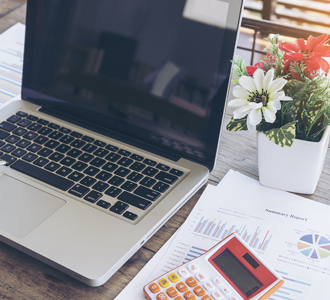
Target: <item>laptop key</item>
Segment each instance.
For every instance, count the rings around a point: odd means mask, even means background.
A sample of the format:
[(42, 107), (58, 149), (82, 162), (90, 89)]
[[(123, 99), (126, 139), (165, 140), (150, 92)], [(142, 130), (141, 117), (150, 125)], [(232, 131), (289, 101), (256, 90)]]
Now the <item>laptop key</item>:
[(106, 190), (105, 194), (110, 196), (114, 198), (118, 196), (122, 191), (122, 190), (113, 186), (112, 186), (107, 190)]
[(109, 152), (109, 151), (105, 149), (99, 149), (101, 148), (97, 149), (96, 152), (95, 150), (93, 154), (99, 157), (103, 157), (107, 155)]
[(11, 165), (11, 169), (12, 168), (25, 174), (30, 176), (43, 182), (51, 185), (64, 191), (68, 190), (74, 183), (71, 181), (56, 174), (52, 173), (33, 165), (28, 163), (21, 160), (18, 160)]
[(109, 186), (110, 185), (104, 182), (99, 181), (95, 183), (92, 188), (100, 192), (102, 192), (106, 190)]
[(87, 194), (90, 190), (90, 189), (86, 187), (81, 185), (82, 184), (77, 184), (69, 190), (69, 193), (80, 198), (81, 198)]
[(93, 144), (95, 144), (97, 146), (101, 147), (105, 147), (106, 145), (106, 143), (98, 140), (96, 140), (96, 142), (95, 140)]
[(108, 150), (115, 152), (119, 149), (118, 147), (108, 144), (105, 148)]
[(53, 150), (51, 150), (47, 148), (44, 148), (39, 151), (38, 152), (39, 155), (45, 157), (47, 157), (53, 153)]
[(58, 170), (57, 169), (56, 174), (58, 174), (65, 177), (71, 173), (72, 171), (71, 169), (64, 166), (62, 167)]
[(108, 209), (111, 205), (110, 203), (103, 200), (100, 200), (95, 204), (105, 209)]
[(69, 145), (75, 148), (79, 148), (78, 149), (82, 147), (87, 143), (81, 140), (76, 140), (74, 141)]
[(39, 144), (41, 145), (45, 143), (50, 139), (48, 138), (43, 136), (39, 136), (35, 138), (34, 141), (34, 142)]
[(96, 181), (97, 180), (91, 177), (87, 176), (81, 180), (80, 183), (84, 185), (89, 187), (93, 185)]
[(135, 160), (137, 161), (141, 161), (145, 158), (141, 156), (136, 154), (132, 154), (130, 157)]
[(50, 156), (49, 155), (49, 159), (50, 159), (56, 162), (60, 161), (64, 156), (63, 154), (56, 152), (54, 153)]
[(160, 181), (158, 182), (154, 185), (152, 189), (153, 189), (159, 192), (163, 193), (171, 186), (163, 182)]
[(88, 165), (82, 162), (78, 162), (76, 163), (71, 167), (74, 169), (78, 171), (80, 171), (84, 170), (87, 166)]
[(48, 163), (45, 167), (45, 169), (46, 169), (50, 171), (55, 171), (60, 167), (62, 167), (58, 164), (53, 162)]
[(133, 162), (133, 160), (129, 158), (125, 157), (124, 157), (120, 159), (117, 163), (122, 166), (126, 167), (130, 166)]
[(0, 141), (0, 142), (0, 147), (6, 144), (4, 143), (6, 142)]
[(130, 192), (134, 190), (137, 186), (137, 184), (129, 181), (127, 181), (121, 185), (121, 188), (125, 190)]
[(109, 173), (105, 171), (102, 171), (96, 175), (96, 178), (103, 181), (107, 181), (112, 175)]
[(75, 171), (69, 175), (68, 178), (77, 182), (78, 181), (80, 181), (84, 176), (83, 174), (76, 171)]
[(42, 125), (36, 123), (32, 123), (27, 127), (29, 130), (36, 131), (42, 128)]
[(97, 146), (91, 144), (87, 144), (81, 149), (85, 152), (90, 153), (94, 152), (97, 148)]
[(139, 216), (135, 214), (128, 211), (127, 211), (122, 215), (125, 217), (133, 221), (137, 219), (138, 217)]
[(21, 119), (18, 123), (17, 121), (17, 125), (21, 126), (22, 127), (26, 127), (32, 123), (32, 121), (25, 119)]
[(96, 202), (102, 197), (102, 193), (100, 193), (96, 191), (91, 191), (83, 198), (86, 200), (92, 203), (95, 203)]
[(27, 117), (26, 115), (26, 118), (32, 121), (37, 121), (38, 119), (38, 117), (32, 115), (28, 115)]
[(143, 178), (140, 182), (140, 184), (144, 186), (149, 187), (153, 186), (156, 182), (156, 180), (152, 178), (148, 177)]
[(89, 163), (92, 165), (96, 167), (100, 167), (106, 163), (107, 162), (103, 159), (99, 158), (95, 158)]
[(21, 120), (21, 117), (17, 115), (13, 115), (6, 120), (11, 123), (15, 123)]
[(8, 154), (5, 154), (1, 156), (1, 159), (7, 162), (6, 166), (9, 166), (17, 160), (18, 159)]
[(7, 138), (10, 134), (9, 133), (2, 130), (0, 130), (0, 139), (4, 139)]
[(124, 191), (124, 192), (120, 194), (117, 198), (117, 199), (143, 210), (145, 210), (153, 203), (151, 202), (131, 193)]
[(49, 121), (42, 119), (38, 119), (37, 123), (41, 124), (42, 125), (48, 125), (49, 123)]
[(57, 130), (61, 127), (58, 125), (53, 123), (49, 123), (51, 124), (48, 124), (48, 128), (49, 127), (53, 129)]
[(125, 211), (125, 210), (120, 207), (114, 206), (113, 205), (110, 209), (110, 211), (114, 212), (115, 213), (120, 215), (121, 214)]
[(49, 133), (49, 137), (55, 140), (57, 140), (61, 138), (64, 134), (58, 131), (53, 131), (50, 135)]
[(74, 131), (70, 133), (70, 135), (76, 138), (81, 138), (83, 135), (80, 133)]
[(89, 166), (83, 173), (87, 175), (94, 176), (101, 170), (92, 166)]
[(75, 158), (76, 158), (82, 154), (82, 151), (81, 151), (77, 149), (71, 149), (67, 154), (67, 155), (72, 157)]
[(31, 132), (27, 132), (23, 137), (28, 140), (32, 140), (39, 135), (35, 134), (37, 133)]
[(185, 173), (181, 171), (173, 168), (169, 171), (169, 173), (180, 177)]
[(163, 164), (159, 164), (155, 167), (158, 169), (163, 171), (167, 171), (171, 168), (170, 167)]
[(13, 135), (8, 136), (5, 140), (5, 141), (13, 144), (17, 142), (19, 139), (20, 141), (20, 137)]
[(125, 180), (123, 178), (116, 176), (113, 177), (107, 182), (115, 186), (118, 186), (122, 184)]
[(61, 137), (59, 141), (66, 144), (69, 144), (75, 140), (73, 137), (68, 135), (63, 135), (65, 136)]
[(131, 154), (132, 153), (128, 151), (123, 149), (121, 149), (117, 152), (121, 155), (126, 156), (130, 156)]
[(164, 182), (168, 184), (172, 184), (176, 182), (178, 179), (178, 177), (164, 172), (162, 171), (155, 176), (156, 179)]
[[(13, 135), (14, 134), (18, 136), (21, 136), (27, 132), (27, 129), (26, 129), (19, 127), (17, 128), (13, 131)], [(1, 133), (0, 135), (0, 140), (1, 138)]]
[(16, 146), (23, 148), (24, 148), (30, 145), (31, 143), (30, 141), (23, 139), (19, 140), (16, 144)]
[(42, 167), (48, 163), (49, 161), (49, 160), (45, 158), (40, 157), (34, 161), (33, 164), (37, 165), (38, 166)]
[(130, 169), (138, 172), (142, 171), (146, 166), (145, 164), (138, 162), (136, 162), (130, 166)]
[(155, 166), (157, 163), (158, 162), (148, 159), (146, 159), (142, 162), (150, 166)]
[(119, 201), (118, 201), (113, 205), (119, 207), (120, 207), (125, 210), (129, 208), (129, 205), (123, 202)]
[(15, 149), (16, 149), (16, 147), (12, 145), (8, 144), (5, 145), (0, 149), (4, 152), (9, 153)]
[(132, 180), (130, 181), (136, 182), (140, 181), (143, 177), (143, 175), (135, 172), (133, 172), (127, 176), (127, 179)]
[(0, 128), (6, 131), (10, 132), (17, 128), (17, 126), (11, 123), (4, 121), (1, 123), (0, 124)]
[(62, 144), (58, 146), (55, 150), (59, 152), (64, 154), (65, 153), (71, 149), (72, 148), (67, 145)]
[(160, 193), (147, 188), (142, 186), (139, 186), (133, 193), (144, 198), (148, 200), (154, 201), (158, 199), (159, 198), (161, 194)]
[(17, 157), (21, 157), (27, 153), (28, 152), (22, 149), (18, 148), (14, 150), (11, 154)]
[(149, 175), (148, 176), (152, 177), (158, 173), (158, 170), (154, 168), (150, 167), (146, 167), (148, 168), (144, 169), (142, 173), (145, 175)]
[(37, 158), (38, 156), (32, 153), (27, 153), (27, 154), (23, 156), (23, 159), (29, 162), (31, 162)]
[(111, 162), (115, 162), (122, 157), (116, 153), (111, 152), (108, 156), (105, 157), (105, 159), (111, 161)]
[(16, 115), (23, 117), (26, 117), (28, 114), (24, 112), (20, 111), (16, 112)]
[(76, 160), (72, 158), (68, 157), (66, 157), (59, 163), (65, 166), (70, 166), (76, 162)]
[(61, 132), (67, 134), (68, 134), (72, 131), (70, 129), (63, 127), (62, 127), (58, 130)]
[(112, 172), (118, 168), (118, 165), (117, 165), (113, 163), (108, 163), (101, 168), (104, 170), (110, 172)]
[(50, 128), (46, 127), (42, 127), (39, 131), (38, 129), (38, 134), (45, 135), (45, 136), (51, 133), (52, 132), (54, 131)]
[(130, 170), (123, 167), (121, 167), (115, 171), (114, 174), (115, 174), (122, 177), (126, 177), (130, 172)]
[(82, 155), (78, 157), (78, 160), (85, 162), (88, 162), (94, 158), (94, 156), (90, 154), (86, 153), (83, 153)]
[(87, 136), (83, 136), (82, 139), (83, 140), (89, 143), (92, 143), (95, 139), (91, 137)]
[(44, 146), (50, 148), (50, 149), (54, 149), (60, 144), (59, 142), (54, 140), (51, 140), (47, 142), (47, 144), (46, 142)]

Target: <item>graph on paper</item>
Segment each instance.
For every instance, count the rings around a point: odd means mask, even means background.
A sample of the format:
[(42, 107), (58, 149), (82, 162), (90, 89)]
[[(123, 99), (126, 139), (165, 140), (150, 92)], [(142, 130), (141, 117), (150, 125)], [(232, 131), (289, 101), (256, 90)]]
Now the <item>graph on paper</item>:
[(242, 226), (238, 226), (230, 223), (226, 221), (214, 219), (213, 220), (207, 219), (203, 215), (194, 229), (194, 232), (200, 234), (217, 239), (222, 239), (235, 232), (252, 248), (260, 250), (265, 251), (272, 237), (269, 231), (264, 231), (258, 227), (255, 231), (251, 231), (251, 232), (247, 229), (246, 225)]
[(12, 27), (0, 36), (0, 105), (9, 101), (14, 98), (19, 96), (21, 92), (22, 79), (23, 63), (24, 41), (24, 35), (25, 29), (24, 25), (18, 23)]

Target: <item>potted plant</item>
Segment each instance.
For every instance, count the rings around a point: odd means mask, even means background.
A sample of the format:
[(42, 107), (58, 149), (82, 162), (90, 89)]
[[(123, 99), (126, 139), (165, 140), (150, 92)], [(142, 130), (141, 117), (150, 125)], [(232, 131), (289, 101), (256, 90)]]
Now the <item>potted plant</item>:
[(265, 50), (266, 54), (263, 60), (252, 66), (245, 66), (244, 61), (241, 57), (235, 57), (233, 70), (235, 86), (233, 90), (234, 100), (229, 101), (228, 105), (235, 108), (233, 116), (227, 125), (227, 130), (232, 131), (246, 130), (258, 133), (258, 158), (259, 180), (262, 185), (297, 193), (310, 194), (314, 192), (320, 176), (329, 142), (330, 126), (330, 66), (324, 57), (330, 57), (330, 48), (327, 33), (317, 37), (309, 37), (307, 41), (298, 38), (294, 43), (276, 43), (278, 35), (267, 39), (269, 43)]

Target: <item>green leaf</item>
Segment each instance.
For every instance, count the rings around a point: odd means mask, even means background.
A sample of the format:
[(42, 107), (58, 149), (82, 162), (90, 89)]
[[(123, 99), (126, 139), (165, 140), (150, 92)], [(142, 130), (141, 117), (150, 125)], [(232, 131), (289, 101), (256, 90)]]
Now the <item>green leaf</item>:
[(265, 136), (271, 141), (280, 146), (284, 148), (289, 147), (291, 146), (295, 138), (296, 129), (295, 125), (297, 121), (293, 121), (279, 128), (275, 128), (264, 132)]
[(232, 131), (234, 132), (238, 131), (247, 130), (247, 127), (246, 122), (247, 118), (246, 117), (241, 119), (235, 119), (232, 117), (228, 123), (226, 128), (227, 128), (228, 131)]

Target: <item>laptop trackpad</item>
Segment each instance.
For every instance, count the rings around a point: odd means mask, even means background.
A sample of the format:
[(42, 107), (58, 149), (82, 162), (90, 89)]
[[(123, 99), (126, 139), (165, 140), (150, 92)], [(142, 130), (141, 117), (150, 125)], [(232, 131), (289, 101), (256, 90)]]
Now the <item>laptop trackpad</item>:
[(65, 204), (65, 201), (13, 178), (6, 175), (0, 175), (0, 230), (4, 230), (18, 237), (23, 238), (30, 232), (45, 220), (63, 205)]

